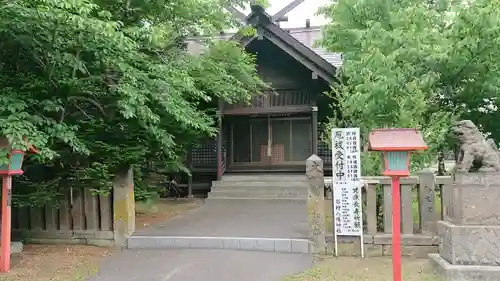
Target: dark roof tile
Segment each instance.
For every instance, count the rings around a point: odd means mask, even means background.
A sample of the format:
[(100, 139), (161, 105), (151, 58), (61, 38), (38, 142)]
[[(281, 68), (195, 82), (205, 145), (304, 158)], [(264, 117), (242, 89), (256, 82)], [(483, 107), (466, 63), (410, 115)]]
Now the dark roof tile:
[[(320, 47), (315, 47), (314, 44), (317, 40), (320, 40), (322, 36), (321, 27), (312, 27), (308, 28), (297, 28), (285, 29), (287, 32), (301, 43), (312, 50), (316, 53), (321, 57), (334, 66), (338, 68), (342, 65), (342, 56), (340, 53), (336, 53), (330, 52)], [(201, 53), (204, 49), (199, 39), (200, 38), (190, 38), (187, 40), (188, 46), (188, 51), (193, 54), (197, 54)], [(235, 33), (228, 33), (220, 36), (215, 36), (214, 39), (219, 40), (227, 40), (231, 38)]]

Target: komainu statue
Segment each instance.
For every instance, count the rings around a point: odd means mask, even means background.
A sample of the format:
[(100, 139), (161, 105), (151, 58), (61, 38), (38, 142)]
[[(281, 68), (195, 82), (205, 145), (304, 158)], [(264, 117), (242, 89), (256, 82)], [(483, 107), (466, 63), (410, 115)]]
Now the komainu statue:
[(491, 146), (493, 150), (499, 152), (498, 149), (498, 148), (494, 140), (490, 138), (491, 139), (487, 139), (486, 142)]
[(500, 155), (495, 148), (496, 146), (493, 140), (486, 140), (473, 122), (469, 120), (463, 120), (456, 123), (452, 128), (452, 132), (458, 140), (460, 144), (460, 152), (457, 163), (455, 167), (455, 172), (460, 172), (464, 173), (478, 171), (500, 171)]

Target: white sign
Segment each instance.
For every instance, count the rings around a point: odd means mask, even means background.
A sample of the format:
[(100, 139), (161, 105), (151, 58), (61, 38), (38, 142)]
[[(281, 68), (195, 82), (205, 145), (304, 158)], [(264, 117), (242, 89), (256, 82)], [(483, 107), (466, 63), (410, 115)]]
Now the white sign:
[(332, 129), (332, 149), (333, 179), (333, 184), (347, 184), (351, 182), (359, 181), (361, 176), (360, 155), (360, 145), (359, 128), (348, 128), (344, 129)]
[[(363, 184), (361, 179), (360, 135), (359, 128), (336, 128), (332, 130), (332, 145), (333, 201), (333, 211), (335, 231), (334, 235), (335, 239), (335, 252), (338, 253), (337, 236), (360, 236), (362, 246), (364, 242), (363, 235), (362, 206), (362, 190)], [(364, 250), (361, 246), (361, 254), (364, 258)]]
[(361, 187), (359, 182), (353, 182), (349, 184), (338, 185), (334, 187), (334, 211), (336, 235), (359, 236), (363, 233), (362, 225), (361, 200)]

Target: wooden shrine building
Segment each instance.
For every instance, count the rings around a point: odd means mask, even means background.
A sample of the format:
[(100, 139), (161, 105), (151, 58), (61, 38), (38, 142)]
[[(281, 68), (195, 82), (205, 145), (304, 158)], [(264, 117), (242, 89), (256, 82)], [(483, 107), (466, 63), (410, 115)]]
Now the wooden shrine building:
[[(220, 179), (225, 172), (270, 172), (275, 171), (304, 172), (306, 159), (313, 153), (324, 159), (326, 169), (331, 161), (331, 152), (328, 148), (328, 144), (319, 141), (318, 120), (326, 117), (322, 112), (331, 112), (329, 99), (321, 94), (330, 90), (329, 85), (334, 82), (336, 70), (341, 63), (340, 55), (329, 53), (312, 45), (321, 37), (320, 28), (309, 27), (286, 30), (279, 27), (275, 20), (259, 6), (253, 6), (251, 14), (245, 20), (254, 26), (258, 34), (253, 37), (242, 37), (238, 34), (226, 36), (226, 39), (238, 40), (248, 52), (256, 54), (257, 70), (261, 78), (271, 85), (272, 89), (265, 90), (263, 95), (255, 96), (251, 103), (231, 104), (219, 100), (218, 112), (220, 130), (216, 140), (210, 140), (193, 149), (189, 155), (188, 164), (194, 175), (202, 173), (215, 176)], [(194, 40), (188, 43), (188, 49), (196, 51), (197, 46)]]

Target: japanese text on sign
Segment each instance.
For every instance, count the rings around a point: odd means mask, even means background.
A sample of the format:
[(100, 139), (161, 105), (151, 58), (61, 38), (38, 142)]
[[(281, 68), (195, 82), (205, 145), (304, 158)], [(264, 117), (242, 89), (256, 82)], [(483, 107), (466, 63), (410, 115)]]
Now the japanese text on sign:
[(361, 189), (359, 182), (352, 182), (350, 183), (336, 186), (334, 192), (334, 211), (336, 235), (343, 235), (356, 236), (362, 234), (362, 226)]
[(333, 187), (334, 203), (333, 201), (336, 235), (362, 235), (363, 228), (362, 215), (362, 205), (361, 191), (362, 185), (360, 181), (361, 174), (360, 165), (360, 147), (359, 128), (345, 128), (341, 129), (332, 129), (332, 145), (333, 149), (332, 153), (333, 175)]
[(349, 182), (358, 181), (360, 177), (360, 156), (359, 145), (360, 147), (359, 138), (359, 129), (356, 128), (352, 129), (333, 129), (332, 139), (333, 139), (333, 155), (334, 184), (341, 184)]

